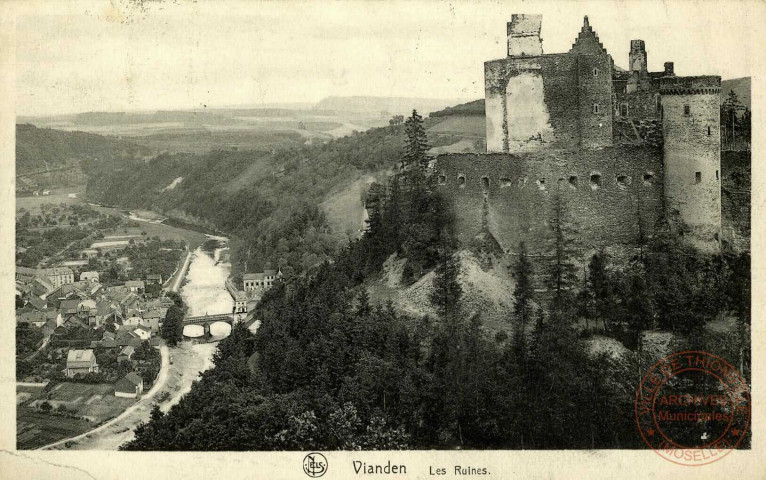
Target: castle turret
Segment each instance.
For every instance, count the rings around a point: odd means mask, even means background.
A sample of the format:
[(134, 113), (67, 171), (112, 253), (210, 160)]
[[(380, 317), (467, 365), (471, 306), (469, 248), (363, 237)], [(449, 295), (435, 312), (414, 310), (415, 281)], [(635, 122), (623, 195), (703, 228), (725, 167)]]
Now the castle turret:
[(660, 88), (662, 106), (664, 146), (664, 191), (666, 212), (671, 219), (676, 218), (690, 228), (692, 244), (705, 251), (714, 252), (720, 249), (721, 213), (720, 146), (720, 76), (683, 77), (666, 76), (661, 79)]
[(675, 76), (674, 69), (674, 62), (665, 62), (664, 65), (664, 76)]

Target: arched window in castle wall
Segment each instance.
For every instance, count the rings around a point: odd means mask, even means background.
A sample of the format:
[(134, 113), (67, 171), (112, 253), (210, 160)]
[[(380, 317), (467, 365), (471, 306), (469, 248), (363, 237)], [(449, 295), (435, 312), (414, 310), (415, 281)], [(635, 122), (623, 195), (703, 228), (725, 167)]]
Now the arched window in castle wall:
[(643, 183), (645, 186), (649, 186), (653, 185), (654, 181), (654, 173), (652, 172), (646, 172), (643, 176)]
[(464, 188), (466, 184), (466, 178), (464, 174), (459, 174), (458, 177), (458, 184), (460, 188)]
[(441, 185), (445, 185), (446, 183), (447, 178), (445, 175), (441, 174), (438, 177), (438, 184)]
[(490, 186), (489, 179), (487, 176), (485, 176), (481, 178), (482, 186), (483, 189), (485, 190), (489, 189), (489, 184)]
[(536, 182), (537, 185), (540, 190), (544, 190), (546, 189), (545, 182), (545, 178), (540, 178), (542, 179), (538, 179)]

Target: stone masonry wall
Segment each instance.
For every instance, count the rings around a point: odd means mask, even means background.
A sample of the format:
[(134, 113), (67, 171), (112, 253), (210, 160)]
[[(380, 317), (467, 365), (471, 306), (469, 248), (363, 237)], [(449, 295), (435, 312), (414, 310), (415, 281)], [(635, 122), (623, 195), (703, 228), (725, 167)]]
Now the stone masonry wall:
[(547, 252), (550, 235), (549, 220), (552, 208), (552, 198), (558, 191), (563, 198), (571, 225), (578, 229), (577, 244), (583, 250), (622, 244), (634, 245), (639, 238), (639, 221), (649, 234), (661, 212), (663, 183), (661, 152), (656, 149), (620, 146), (588, 151), (551, 150), (517, 155), (499, 154), (450, 154), (437, 157), (435, 172), (439, 189), (451, 200), (455, 214), (456, 232), (461, 243), (467, 245), (484, 232), (491, 233), (505, 252), (515, 252), (520, 241), (526, 242), (531, 254), (543, 254)]
[(487, 125), (487, 151), (492, 152), (520, 152), (552, 147), (573, 148), (579, 144), (579, 104), (577, 88), (577, 57), (566, 54), (557, 54), (534, 57), (508, 58), (485, 63), (485, 98)]
[(721, 228), (721, 201), (719, 93), (704, 93), (700, 94), (662, 94), (663, 116), (664, 153), (666, 174), (664, 179), (668, 213), (676, 212), (690, 229), (693, 236), (692, 241), (698, 248), (709, 251), (717, 251)]
[(578, 89), (580, 104), (580, 147), (585, 148), (593, 148), (612, 145), (612, 105), (613, 91), (611, 59), (607, 56), (578, 55)]
[[(515, 57), (485, 62), (485, 102), (487, 129), (487, 152), (517, 153), (549, 148), (592, 148), (612, 145), (612, 68), (610, 58), (605, 56), (564, 53), (531, 57)], [(598, 111), (593, 110), (597, 103)]]

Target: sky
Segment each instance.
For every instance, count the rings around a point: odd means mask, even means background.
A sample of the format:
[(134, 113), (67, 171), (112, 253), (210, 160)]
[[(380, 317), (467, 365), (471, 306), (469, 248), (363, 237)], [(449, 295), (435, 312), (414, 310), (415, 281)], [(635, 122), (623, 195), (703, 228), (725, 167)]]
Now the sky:
[(328, 96), (368, 95), (460, 99), (483, 98), (483, 62), (506, 56), (506, 24), (514, 13), (543, 13), (542, 34), (544, 53), (568, 51), (586, 16), (617, 65), (626, 68), (630, 39), (643, 39), (646, 43), (650, 71), (662, 70), (663, 61), (674, 61), (677, 75), (720, 74), (724, 79), (750, 76), (757, 68), (758, 29), (750, 27), (764, 22), (763, 9), (749, 3), (685, 2), (470, 2), (305, 2), (265, 3), (199, 0), (195, 2), (143, 2), (143, 8), (135, 7), (137, 0), (115, 0), (72, 4), (16, 16), (16, 115), (47, 115), (93, 111), (129, 111), (208, 108), (236, 105), (316, 102)]

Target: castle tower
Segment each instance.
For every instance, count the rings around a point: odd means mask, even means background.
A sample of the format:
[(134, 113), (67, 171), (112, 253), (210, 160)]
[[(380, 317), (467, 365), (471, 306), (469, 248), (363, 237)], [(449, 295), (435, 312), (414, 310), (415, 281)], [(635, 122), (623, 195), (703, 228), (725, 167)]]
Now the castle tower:
[(516, 56), (535, 56), (542, 55), (542, 40), (540, 36), (542, 15), (512, 14), (512, 21), (507, 23), (507, 44), (508, 48), (507, 53), (509, 57)]
[(661, 79), (660, 88), (663, 116), (664, 158), (664, 191), (666, 212), (671, 220), (676, 217), (690, 227), (691, 243), (704, 251), (714, 253), (720, 249), (721, 215), (720, 136), (720, 76), (683, 77), (665, 76)]
[(645, 42), (639, 39), (637, 40), (631, 40), (629, 56), (629, 71), (631, 75), (626, 87), (626, 93), (633, 93), (642, 89), (642, 83), (645, 87), (648, 76), (647, 65), (647, 53), (645, 47)]
[(629, 58), (629, 72), (637, 72), (642, 76), (647, 74), (647, 54), (644, 41), (639, 39), (640, 40), (631, 40)]

